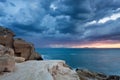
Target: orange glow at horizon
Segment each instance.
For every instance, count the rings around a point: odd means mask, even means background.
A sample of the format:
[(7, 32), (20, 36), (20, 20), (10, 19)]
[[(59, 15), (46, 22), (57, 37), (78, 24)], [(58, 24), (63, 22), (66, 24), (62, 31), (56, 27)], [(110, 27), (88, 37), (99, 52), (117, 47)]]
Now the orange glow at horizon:
[(96, 43), (92, 43), (88, 44), (90, 43), (81, 45), (75, 45), (71, 47), (73, 48), (120, 48), (120, 42), (115, 43), (105, 42), (94, 42)]
[(93, 42), (89, 42), (81, 44), (71, 44), (73, 45), (69, 44), (65, 45), (66, 44), (58, 44), (50, 45), (51, 48), (120, 48), (120, 41), (104, 40), (106, 41), (99, 41)]

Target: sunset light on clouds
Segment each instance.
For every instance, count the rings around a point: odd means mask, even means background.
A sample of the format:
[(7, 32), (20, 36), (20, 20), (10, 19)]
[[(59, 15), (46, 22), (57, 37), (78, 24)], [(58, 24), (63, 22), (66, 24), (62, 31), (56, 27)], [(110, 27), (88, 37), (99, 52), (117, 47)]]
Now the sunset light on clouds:
[(59, 44), (49, 45), (49, 47), (54, 48), (120, 48), (120, 42), (114, 42), (107, 40), (109, 41), (104, 41), (90, 42), (89, 44), (89, 42), (82, 44), (70, 44), (72, 45), (68, 44), (66, 45), (62, 44)]
[(93, 43), (89, 44), (81, 45), (72, 46), (72, 48), (120, 48), (120, 43), (102, 43), (98, 42), (100, 43)]

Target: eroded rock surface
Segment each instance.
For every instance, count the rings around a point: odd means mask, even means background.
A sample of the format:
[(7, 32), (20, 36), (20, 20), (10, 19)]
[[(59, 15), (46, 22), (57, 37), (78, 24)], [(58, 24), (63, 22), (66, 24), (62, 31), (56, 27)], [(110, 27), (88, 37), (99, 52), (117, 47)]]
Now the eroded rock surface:
[(15, 35), (10, 29), (4, 28), (0, 26), (0, 44), (8, 47), (13, 48), (13, 40), (14, 42), (13, 38)]
[(27, 60), (42, 60), (42, 59), (41, 55), (35, 52), (34, 47), (31, 43), (27, 42), (26, 41), (19, 38), (15, 39), (14, 38), (15, 35), (14, 32), (13, 32), (10, 30), (6, 28), (0, 26), (0, 45), (3, 45), (8, 48), (12, 48), (14, 50), (16, 58), (17, 57), (21, 57), (25, 58), (25, 62)]
[(25, 58), (25, 60), (42, 60), (41, 56), (39, 55), (37, 54), (39, 53), (36, 53), (32, 44), (25, 41), (21, 39), (15, 39), (14, 42), (14, 44), (15, 56), (20, 57), (21, 57)]
[(28, 61), (21, 63), (17, 63), (16, 66), (16, 70), (14, 72), (3, 74), (5, 75), (0, 76), (0, 80), (79, 80), (79, 78), (76, 72), (72, 70), (68, 67), (66, 67), (64, 66), (65, 62), (60, 60), (50, 60), (46, 61)]
[(3, 55), (5, 56), (0, 56), (0, 72), (10, 72), (14, 71), (15, 67), (15, 62), (14, 58), (8, 55)]
[(14, 51), (12, 49), (4, 47), (5, 46), (0, 45), (0, 73), (3, 72), (10, 72), (14, 71), (15, 67), (15, 62), (14, 55)]
[(76, 69), (76, 73), (77, 72), (80, 79), (81, 80), (120, 80), (120, 76), (112, 75), (106, 75), (102, 73), (93, 72), (86, 69), (87, 70), (80, 69)]

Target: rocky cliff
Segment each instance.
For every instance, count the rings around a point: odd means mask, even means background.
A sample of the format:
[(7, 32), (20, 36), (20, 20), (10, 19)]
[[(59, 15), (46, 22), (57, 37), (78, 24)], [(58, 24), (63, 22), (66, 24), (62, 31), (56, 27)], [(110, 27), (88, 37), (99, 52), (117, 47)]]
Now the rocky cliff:
[(12, 31), (6, 28), (4, 28), (0, 26), (0, 44), (11, 48), (13, 47), (13, 40), (14, 42), (13, 38), (15, 35)]
[(13, 46), (14, 44), (15, 56), (20, 57), (26, 58), (24, 59), (26, 60), (42, 60), (42, 58), (39, 54), (35, 52), (34, 46), (30, 43), (29, 43), (22, 39), (19, 38), (15, 39), (14, 38), (14, 42)]
[(12, 48), (13, 49), (15, 53), (13, 54), (17, 57), (20, 57), (25, 59), (25, 61), (28, 60), (42, 60), (42, 59), (41, 55), (35, 52), (34, 47), (31, 43), (27, 42), (24, 40), (20, 38), (14, 39), (15, 34), (13, 34), (15, 33), (11, 31), (11, 30), (0, 26), (0, 45), (2, 45), (8, 48)]

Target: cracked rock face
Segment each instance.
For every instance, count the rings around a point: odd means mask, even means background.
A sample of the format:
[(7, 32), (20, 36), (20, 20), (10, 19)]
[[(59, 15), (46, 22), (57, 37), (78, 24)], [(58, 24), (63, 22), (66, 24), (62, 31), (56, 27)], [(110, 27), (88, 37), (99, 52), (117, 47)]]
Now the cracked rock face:
[(5, 75), (0, 76), (0, 80), (79, 80), (79, 77), (78, 77), (76, 72), (72, 70), (68, 67), (64, 66), (65, 62), (60, 60), (49, 60), (45, 61), (27, 61), (22, 63), (18, 63), (16, 64), (16, 68), (14, 72), (3, 74)]
[(49, 67), (49, 71), (53, 77), (54, 80), (79, 80), (77, 75), (75, 71), (70, 69), (70, 68), (65, 66), (63, 62), (59, 62), (59, 64), (55, 65), (50, 68)]

